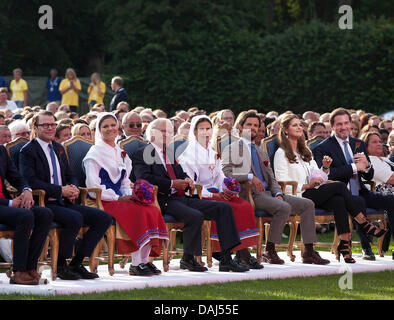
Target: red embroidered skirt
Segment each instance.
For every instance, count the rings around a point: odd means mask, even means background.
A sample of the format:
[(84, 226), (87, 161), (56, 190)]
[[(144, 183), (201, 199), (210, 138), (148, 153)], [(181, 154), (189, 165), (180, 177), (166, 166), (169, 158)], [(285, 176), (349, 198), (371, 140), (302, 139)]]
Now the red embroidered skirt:
[[(253, 208), (250, 203), (243, 199), (238, 197), (234, 197), (231, 201), (227, 201), (223, 199), (202, 198), (205, 200), (220, 201), (224, 201), (230, 204), (232, 207), (236, 224), (241, 242), (241, 244), (231, 250), (233, 251), (237, 251), (241, 249), (257, 245), (259, 232), (257, 227), (254, 213)], [(216, 221), (211, 221), (211, 235), (213, 252), (221, 251), (219, 241), (216, 225)]]
[(132, 201), (128, 202), (114, 201), (102, 201), (103, 206), (105, 211), (115, 218), (117, 222), (116, 239), (116, 246), (119, 254), (128, 254), (135, 251), (148, 244), (152, 246), (150, 256), (155, 257), (160, 256), (163, 241), (167, 242), (164, 244), (168, 246), (168, 235), (162, 215), (159, 209), (153, 205), (143, 205)]

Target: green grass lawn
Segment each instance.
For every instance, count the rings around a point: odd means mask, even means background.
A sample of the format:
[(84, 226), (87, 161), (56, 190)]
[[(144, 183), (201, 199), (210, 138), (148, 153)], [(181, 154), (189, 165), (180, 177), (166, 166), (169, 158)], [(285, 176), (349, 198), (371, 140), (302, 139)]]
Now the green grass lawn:
[[(104, 293), (48, 297), (16, 294), (8, 295), (0, 295), (0, 299), (27, 300), (143, 300), (254, 300), (262, 299), (271, 300), (290, 300), (294, 299), (311, 300), (394, 300), (394, 270), (375, 273), (363, 273), (353, 274), (353, 288), (344, 290), (339, 288), (339, 281), (341, 274), (335, 275), (299, 278), (257, 280), (216, 284), (212, 284), (158, 288), (137, 289), (125, 291), (113, 291)], [(318, 235), (319, 242), (332, 242), (333, 232)], [(353, 253), (360, 253), (362, 249), (358, 246), (353, 246)], [(392, 241), (387, 255), (394, 249)], [(329, 250), (329, 248), (319, 248), (319, 250)], [(300, 253), (297, 249), (294, 254), (299, 255)], [(354, 239), (358, 239), (355, 234)]]

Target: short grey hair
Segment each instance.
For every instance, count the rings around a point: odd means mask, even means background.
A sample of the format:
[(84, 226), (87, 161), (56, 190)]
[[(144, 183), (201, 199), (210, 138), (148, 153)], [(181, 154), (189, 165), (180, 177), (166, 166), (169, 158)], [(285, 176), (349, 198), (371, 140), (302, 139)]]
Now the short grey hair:
[(140, 119), (142, 123), (142, 119), (141, 117), (137, 112), (131, 111), (129, 112), (128, 112), (123, 116), (122, 121), (122, 125), (125, 125), (127, 121), (128, 118), (134, 115), (138, 116)]
[(149, 123), (149, 124), (146, 130), (146, 137), (148, 141), (152, 141), (152, 134), (154, 129), (156, 129), (158, 124), (162, 123), (166, 123), (166, 126), (170, 126), (172, 129), (172, 130), (174, 129), (173, 126), (172, 122), (168, 119), (166, 118), (158, 118)]
[(17, 133), (22, 130), (24, 129), (28, 131), (30, 131), (30, 129), (26, 122), (23, 120), (17, 120), (10, 123), (8, 127), (11, 133), (11, 139), (14, 140)]

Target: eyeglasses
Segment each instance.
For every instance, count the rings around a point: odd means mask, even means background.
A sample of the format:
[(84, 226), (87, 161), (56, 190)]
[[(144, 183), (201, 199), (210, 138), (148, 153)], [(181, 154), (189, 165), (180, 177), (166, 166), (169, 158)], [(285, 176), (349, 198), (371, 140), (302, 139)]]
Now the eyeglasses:
[(42, 128), (46, 130), (51, 129), (53, 129), (57, 127), (57, 124), (55, 123), (45, 123), (43, 124), (37, 124), (37, 126), (41, 126)]
[(133, 127), (141, 128), (142, 127), (142, 123), (129, 123), (128, 126), (130, 128), (135, 128)]

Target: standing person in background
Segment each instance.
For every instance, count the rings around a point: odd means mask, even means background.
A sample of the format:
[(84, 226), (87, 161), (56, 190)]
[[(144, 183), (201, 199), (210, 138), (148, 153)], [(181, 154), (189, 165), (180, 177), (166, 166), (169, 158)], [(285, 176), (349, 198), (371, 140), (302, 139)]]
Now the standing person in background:
[(79, 98), (78, 94), (81, 89), (81, 84), (75, 73), (74, 69), (68, 67), (65, 74), (65, 79), (62, 80), (60, 84), (59, 90), (62, 96), (61, 105), (66, 104), (70, 106), (70, 112), (76, 112), (79, 105)]
[(124, 83), (122, 78), (118, 76), (115, 77), (111, 79), (111, 88), (115, 93), (115, 94), (112, 99), (110, 105), (110, 111), (111, 111), (115, 110), (119, 102), (124, 101), (129, 103), (128, 99), (128, 95), (123, 87)]
[(59, 90), (61, 79), (57, 76), (58, 72), (56, 69), (51, 69), (50, 72), (50, 76), (48, 80), (47, 81), (46, 87), (47, 91), (47, 104), (51, 103), (49, 102), (54, 102), (58, 105), (60, 105), (62, 97), (62, 96)]
[(11, 94), (12, 92), (11, 99), (14, 101), (18, 108), (22, 108), (26, 106), (27, 102), (28, 85), (24, 79), (22, 79), (22, 71), (19, 67), (13, 70), (13, 72), (14, 80), (11, 81), (10, 86)]
[(99, 104), (103, 104), (103, 101), (106, 89), (105, 83), (101, 81), (101, 79), (100, 74), (95, 72), (91, 76), (91, 82), (89, 86), (87, 91), (89, 96), (88, 100), (88, 104), (90, 108), (94, 106), (96, 103)]

